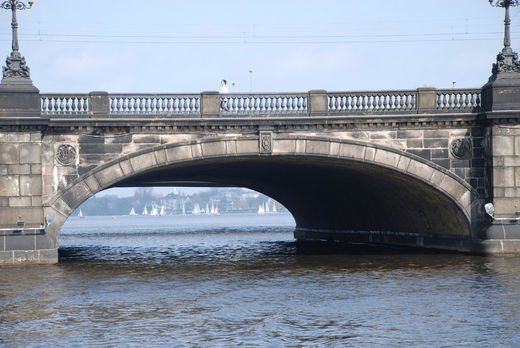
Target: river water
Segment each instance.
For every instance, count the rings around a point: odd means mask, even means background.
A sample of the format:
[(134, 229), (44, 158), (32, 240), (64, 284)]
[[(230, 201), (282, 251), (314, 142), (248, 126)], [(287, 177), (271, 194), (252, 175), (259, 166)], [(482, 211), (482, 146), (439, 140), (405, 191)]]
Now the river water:
[(294, 222), (289, 214), (260, 215), (255, 214), (214, 216), (130, 217), (69, 217), (60, 237), (60, 261), (59, 265), (0, 268), (0, 344), (8, 347), (101, 346), (256, 347), (304, 346), (339, 347), (417, 346), (432, 347), (520, 347), (520, 257), (484, 257), (389, 249), (382, 249), (323, 242), (297, 244), (292, 235)]

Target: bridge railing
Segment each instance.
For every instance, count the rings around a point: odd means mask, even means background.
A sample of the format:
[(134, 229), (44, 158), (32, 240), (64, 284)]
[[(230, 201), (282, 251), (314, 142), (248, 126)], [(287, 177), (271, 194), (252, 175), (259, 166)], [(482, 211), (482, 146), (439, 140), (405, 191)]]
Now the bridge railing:
[(436, 101), (436, 106), (437, 110), (449, 112), (457, 111), (461, 111), (470, 112), (474, 110), (481, 110), (481, 89), (451, 89), (449, 90), (437, 90)]
[(200, 114), (200, 94), (132, 94), (109, 94), (109, 109), (111, 115), (154, 115), (185, 114), (189, 115), (194, 114)]
[(262, 114), (266, 115), (279, 114), (308, 114), (308, 93), (286, 93), (282, 94), (262, 93), (256, 94), (228, 94), (220, 96), (220, 112), (226, 114), (249, 115), (255, 115)]
[(134, 116), (147, 117), (175, 117), (194, 118), (219, 116), (224, 117), (292, 116), (321, 115), (344, 116), (383, 114), (472, 113), (481, 111), (481, 89), (443, 89), (424, 88), (416, 90), (339, 92), (313, 91), (306, 93), (287, 93), (221, 94), (217, 92), (204, 92), (200, 94), (109, 94), (105, 92), (92, 92), (88, 94), (40, 94), (41, 114), (57, 117), (81, 116), (116, 117)]
[(89, 101), (90, 99), (88, 94), (40, 94), (41, 108), (41, 113), (47, 115), (83, 115), (88, 114), (90, 110), (89, 105)]
[(411, 91), (378, 91), (356, 92), (338, 92), (328, 93), (328, 111), (331, 113), (386, 113), (410, 113), (417, 110), (417, 91), (409, 90)]

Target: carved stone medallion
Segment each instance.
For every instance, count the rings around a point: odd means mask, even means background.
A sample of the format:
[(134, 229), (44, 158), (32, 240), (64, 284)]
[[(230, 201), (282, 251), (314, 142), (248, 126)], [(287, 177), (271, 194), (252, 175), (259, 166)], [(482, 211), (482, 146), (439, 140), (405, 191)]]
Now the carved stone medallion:
[(58, 163), (65, 166), (71, 165), (75, 163), (76, 157), (76, 148), (70, 145), (64, 144), (63, 145), (59, 145), (59, 146), (56, 151), (55, 158)]
[(260, 153), (268, 154), (272, 153), (272, 132), (260, 132), (259, 143)]
[(454, 157), (458, 159), (462, 159), (466, 157), (471, 151), (471, 143), (470, 139), (466, 138), (460, 138), (452, 141), (450, 147), (450, 151), (453, 157)]

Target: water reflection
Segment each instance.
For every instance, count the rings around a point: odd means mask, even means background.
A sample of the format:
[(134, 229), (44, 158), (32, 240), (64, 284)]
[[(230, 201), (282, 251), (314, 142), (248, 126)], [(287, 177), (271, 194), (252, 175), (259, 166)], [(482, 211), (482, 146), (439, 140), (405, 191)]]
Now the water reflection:
[(520, 257), (484, 257), (350, 246), (338, 243), (297, 243), (292, 239), (291, 226), (280, 225), (259, 231), (246, 226), (243, 230), (223, 230), (194, 233), (169, 231), (148, 235), (140, 230), (121, 235), (98, 231), (95, 237), (81, 230), (63, 234), (59, 265), (0, 269), (0, 341), (10, 346), (86, 345), (273, 346), (518, 346), (520, 334)]

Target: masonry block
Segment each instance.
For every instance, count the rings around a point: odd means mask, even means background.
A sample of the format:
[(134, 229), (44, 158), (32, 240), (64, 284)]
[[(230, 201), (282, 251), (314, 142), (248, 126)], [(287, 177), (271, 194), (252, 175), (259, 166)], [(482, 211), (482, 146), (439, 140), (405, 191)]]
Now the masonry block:
[(17, 144), (0, 144), (0, 164), (18, 164), (19, 162), (19, 145)]
[(246, 141), (241, 141), (237, 142), (237, 152), (238, 154), (242, 154), (259, 153), (259, 144), (258, 140), (244, 140)]
[[(111, 166), (100, 171), (95, 174), (95, 177), (102, 187), (106, 187), (110, 185), (109, 184), (113, 183), (119, 179), (122, 178), (123, 174), (119, 164), (115, 164)], [(146, 154), (148, 155), (152, 155), (153, 158), (153, 154)], [(140, 157), (142, 156), (138, 156), (138, 158)]]
[(15, 175), (10, 175), (6, 176), (0, 176), (0, 196), (18, 196), (20, 193), (20, 181), (19, 176)]
[(42, 193), (42, 180), (41, 176), (30, 175), (20, 175), (20, 194), (23, 196), (40, 196)]
[(39, 144), (20, 144), (19, 150), (20, 154), (20, 164), (40, 164), (41, 162), (41, 145)]
[(514, 138), (510, 136), (494, 136), (493, 139), (493, 155), (496, 156), (511, 156), (515, 154)]
[(226, 153), (226, 146), (225, 142), (221, 141), (216, 142), (202, 143), (202, 153), (204, 157), (209, 157), (221, 155), (225, 155)]
[[(147, 169), (156, 165), (156, 161), (154, 153), (152, 152), (153, 153), (148, 153), (142, 154), (138, 156), (130, 158), (131, 165), (135, 172), (139, 172), (142, 170)], [(99, 181), (99, 176), (98, 179)]]
[(166, 149), (166, 154), (168, 162), (171, 162), (184, 161), (192, 158), (191, 147), (192, 146), (178, 146), (174, 147), (170, 147)]
[(322, 141), (316, 141), (312, 140), (314, 141), (307, 141), (306, 149), (306, 153), (311, 154), (319, 154), (328, 155), (330, 151), (330, 142)]

